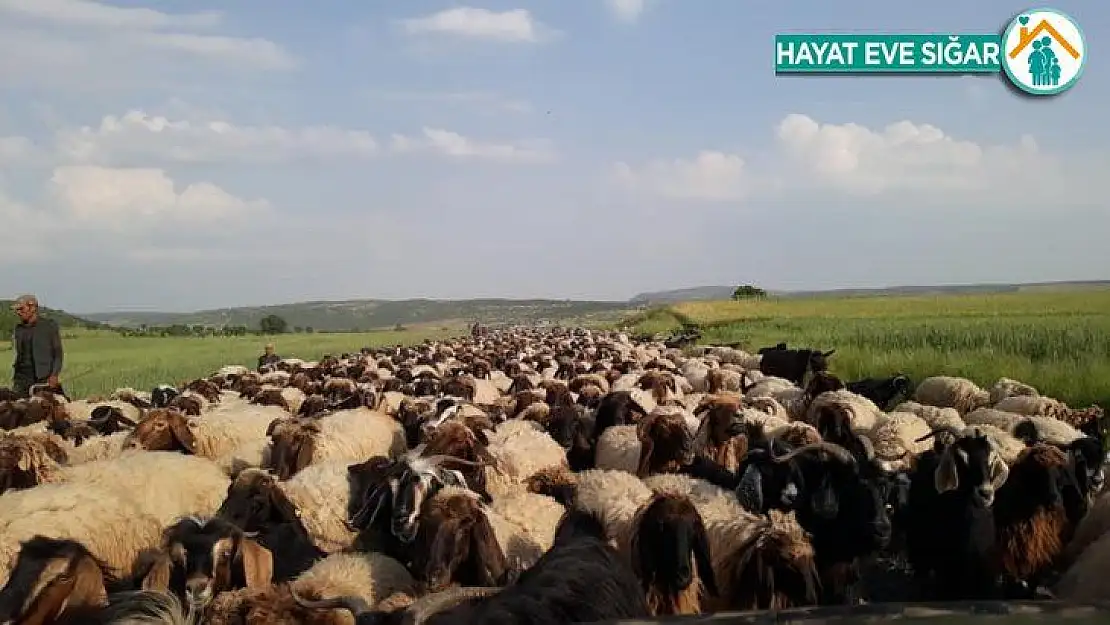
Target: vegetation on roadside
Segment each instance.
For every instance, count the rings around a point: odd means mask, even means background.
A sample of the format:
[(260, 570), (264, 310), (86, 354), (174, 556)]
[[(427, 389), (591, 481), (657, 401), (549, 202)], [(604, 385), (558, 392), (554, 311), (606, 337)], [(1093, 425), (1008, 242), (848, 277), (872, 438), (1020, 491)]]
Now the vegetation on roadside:
[(633, 333), (659, 334), (676, 331), (684, 324), (696, 324), (704, 334), (701, 343), (737, 343), (751, 351), (786, 340), (791, 346), (838, 350), (831, 360), (832, 371), (848, 379), (905, 373), (918, 380), (931, 375), (959, 375), (986, 386), (1003, 376), (1031, 383), (1043, 392), (1079, 407), (1096, 403), (1110, 408), (1110, 289), (1069, 291), (1037, 291), (1012, 293), (891, 297), (800, 298), (733, 301), (692, 302), (650, 309), (621, 323)]

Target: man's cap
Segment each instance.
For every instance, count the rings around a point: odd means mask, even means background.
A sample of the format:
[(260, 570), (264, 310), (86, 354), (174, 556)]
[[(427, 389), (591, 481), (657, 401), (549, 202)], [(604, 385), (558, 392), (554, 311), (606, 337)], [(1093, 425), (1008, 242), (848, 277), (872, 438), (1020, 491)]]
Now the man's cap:
[(16, 299), (11, 306), (11, 309), (15, 310), (26, 304), (31, 304), (38, 307), (38, 301), (36, 296), (32, 294), (23, 294)]

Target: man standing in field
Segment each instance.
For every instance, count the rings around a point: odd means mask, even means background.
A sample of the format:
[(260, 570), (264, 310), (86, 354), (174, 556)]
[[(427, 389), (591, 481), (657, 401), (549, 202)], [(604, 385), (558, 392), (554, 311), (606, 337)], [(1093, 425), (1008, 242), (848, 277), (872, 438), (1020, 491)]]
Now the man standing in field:
[(57, 394), (66, 395), (59, 382), (64, 356), (59, 326), (55, 320), (39, 317), (39, 304), (35, 295), (21, 295), (12, 306), (21, 321), (14, 329), (12, 338), (15, 355), (13, 366), (13, 389), (20, 397), (29, 397), (31, 386), (44, 384)]
[(258, 362), (258, 368), (259, 370), (268, 365), (275, 364), (281, 360), (281, 357), (276, 354), (274, 350), (274, 344), (270, 343), (265, 345), (264, 354), (259, 357)]

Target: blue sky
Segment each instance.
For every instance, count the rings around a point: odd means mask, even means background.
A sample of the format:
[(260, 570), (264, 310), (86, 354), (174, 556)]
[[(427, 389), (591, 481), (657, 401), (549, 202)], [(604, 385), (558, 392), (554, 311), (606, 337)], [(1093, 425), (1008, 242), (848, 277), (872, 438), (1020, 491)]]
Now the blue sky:
[(997, 30), (1023, 6), (1007, 2), (726, 2), (706, 0), (476, 0), (471, 4), (434, 1), (245, 0), (220, 4), (195, 1), (0, 0), (0, 220), (0, 295), (34, 291), (46, 304), (81, 312), (128, 309), (178, 310), (320, 299), (495, 296), (623, 299), (641, 291), (704, 284), (756, 283), (771, 289), (1106, 278), (1110, 216), (1106, 203), (1107, 128), (1097, 115), (1109, 98), (1106, 65), (1097, 58), (1100, 37), (1110, 38), (1110, 7), (1078, 0), (1052, 4), (1077, 18), (1095, 55), (1071, 92), (1041, 101), (1016, 96), (996, 77), (775, 77), (773, 34), (791, 31), (975, 32)]

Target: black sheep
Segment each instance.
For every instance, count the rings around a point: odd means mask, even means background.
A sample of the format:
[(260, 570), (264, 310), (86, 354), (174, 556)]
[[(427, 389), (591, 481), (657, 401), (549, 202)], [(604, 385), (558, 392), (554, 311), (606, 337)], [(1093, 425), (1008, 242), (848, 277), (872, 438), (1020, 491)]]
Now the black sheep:
[(867, 398), (881, 409), (886, 410), (893, 401), (900, 396), (908, 397), (913, 389), (912, 381), (905, 375), (900, 374), (885, 378), (866, 378), (846, 383), (847, 390)]
[(835, 353), (836, 349), (826, 352), (810, 349), (774, 349), (763, 353), (760, 362), (760, 370), (764, 375), (780, 377), (791, 381), (801, 387), (806, 374), (826, 371), (828, 367), (827, 358)]

